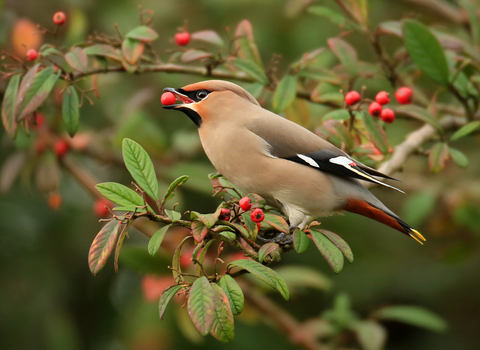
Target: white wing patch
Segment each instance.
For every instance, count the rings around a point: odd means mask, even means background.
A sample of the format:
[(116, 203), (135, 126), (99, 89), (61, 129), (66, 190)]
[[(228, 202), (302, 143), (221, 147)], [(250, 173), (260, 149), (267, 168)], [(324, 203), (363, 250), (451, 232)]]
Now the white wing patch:
[(406, 193), (401, 190), (397, 188), (390, 185), (384, 183), (378, 180), (366, 173), (360, 170), (355, 169), (356, 165), (355, 161), (352, 160), (344, 156), (340, 156), (333, 158), (329, 159), (329, 162), (340, 165), (357, 174), (376, 183), (396, 190), (402, 193)]
[(319, 165), (311, 158), (307, 156), (300, 154), (298, 154), (296, 155), (311, 166), (318, 168), (319, 168)]

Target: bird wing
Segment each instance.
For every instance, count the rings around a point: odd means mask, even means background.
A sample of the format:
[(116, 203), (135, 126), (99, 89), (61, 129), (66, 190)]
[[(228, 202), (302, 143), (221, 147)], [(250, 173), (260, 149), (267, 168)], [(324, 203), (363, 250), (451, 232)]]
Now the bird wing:
[(341, 176), (350, 177), (374, 183), (388, 187), (404, 193), (404, 192), (390, 185), (383, 183), (373, 176), (396, 180), (389, 176), (381, 173), (353, 159), (347, 154), (330, 143), (297, 124), (267, 111), (262, 117), (253, 120), (246, 124), (247, 129), (261, 138), (269, 145), (269, 155), (275, 157), (285, 159), (291, 161), (326, 172)]

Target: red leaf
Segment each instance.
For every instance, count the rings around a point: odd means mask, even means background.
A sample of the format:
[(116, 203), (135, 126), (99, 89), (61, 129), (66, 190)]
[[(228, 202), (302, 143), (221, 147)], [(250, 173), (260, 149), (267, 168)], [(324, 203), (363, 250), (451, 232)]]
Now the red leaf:
[(122, 46), (122, 53), (124, 58), (129, 64), (134, 65), (136, 64), (138, 60), (142, 55), (144, 51), (145, 46), (144, 42), (133, 39), (128, 38), (123, 41)]
[(121, 226), (121, 222), (117, 220), (112, 220), (105, 225), (100, 231), (95, 238), (91, 245), (88, 257), (89, 266), (91, 271), (94, 276), (103, 268), (107, 261), (115, 246)]

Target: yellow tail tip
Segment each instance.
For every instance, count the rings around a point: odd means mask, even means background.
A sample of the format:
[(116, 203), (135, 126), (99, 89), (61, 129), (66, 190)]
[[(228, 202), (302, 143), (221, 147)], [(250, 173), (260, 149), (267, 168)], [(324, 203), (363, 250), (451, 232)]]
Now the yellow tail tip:
[(410, 231), (409, 236), (416, 240), (419, 243), (423, 245), (423, 242), (421, 241), (426, 241), (422, 234), (420, 234), (417, 230), (413, 229), (411, 229), (411, 233)]

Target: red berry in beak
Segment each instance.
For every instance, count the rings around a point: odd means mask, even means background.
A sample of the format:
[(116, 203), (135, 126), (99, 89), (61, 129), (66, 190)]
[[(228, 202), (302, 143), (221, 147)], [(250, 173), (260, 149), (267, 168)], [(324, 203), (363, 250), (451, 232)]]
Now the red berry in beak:
[(164, 105), (171, 105), (175, 103), (176, 99), (175, 95), (171, 92), (166, 92), (162, 94), (161, 99), (161, 103)]

